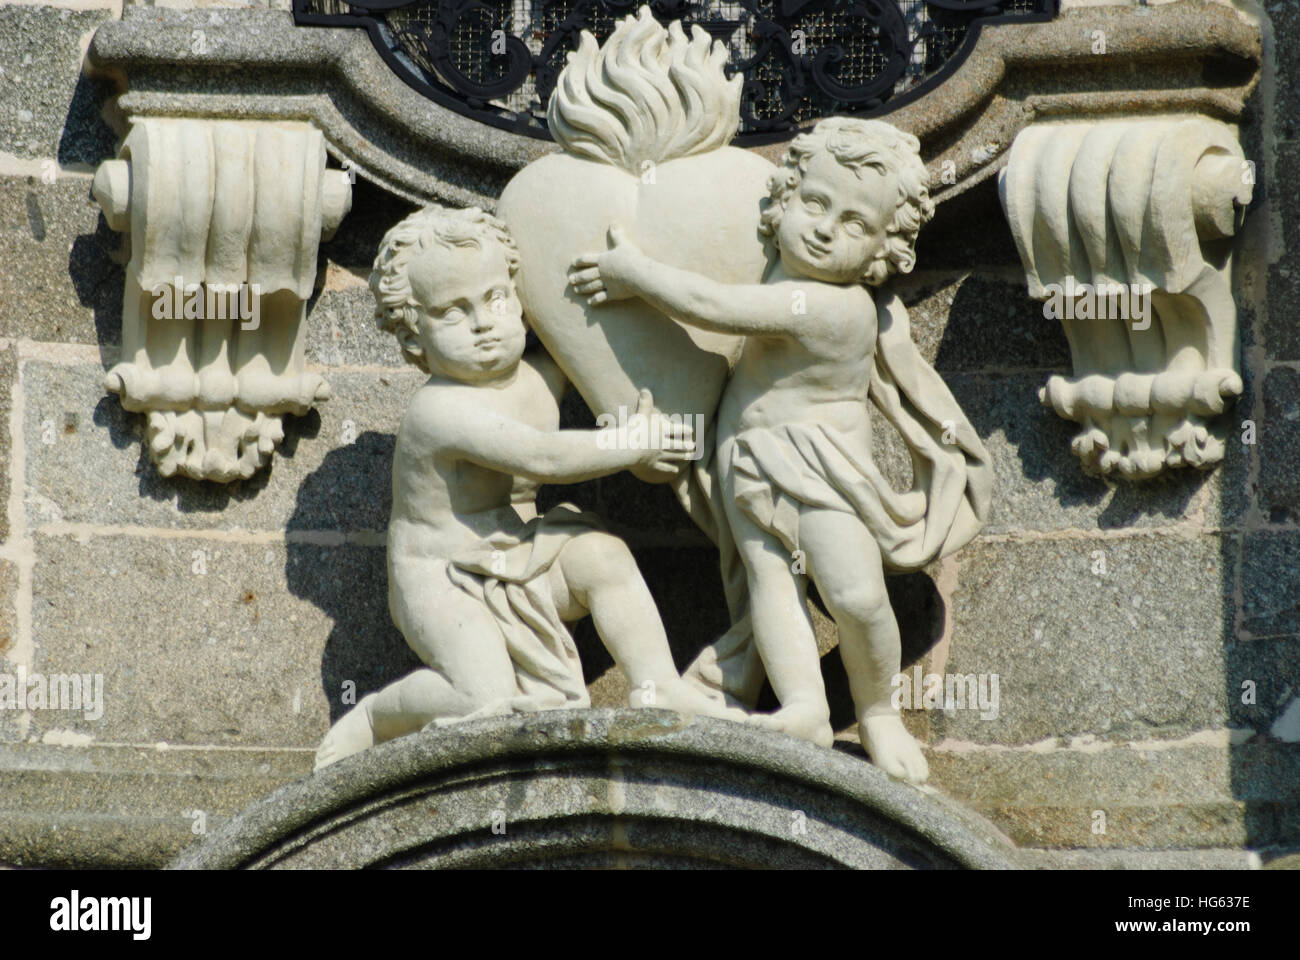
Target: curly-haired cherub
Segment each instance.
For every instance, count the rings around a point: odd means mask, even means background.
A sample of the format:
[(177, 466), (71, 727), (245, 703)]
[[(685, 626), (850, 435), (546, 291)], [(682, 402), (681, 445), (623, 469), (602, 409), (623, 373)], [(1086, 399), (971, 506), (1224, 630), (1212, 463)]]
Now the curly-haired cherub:
[(717, 412), (717, 466), (728, 521), (746, 568), (755, 641), (781, 707), (765, 721), (771, 726), (828, 746), (833, 736), (815, 636), (805, 600), (810, 575), (836, 624), (864, 745), (879, 767), (916, 783), (928, 777), (928, 764), (891, 701), (892, 680), (900, 668), (900, 632), (885, 589), (883, 567), (890, 551), (922, 526), (928, 501), (925, 492), (895, 493), (873, 463), (868, 391), (873, 374), (879, 320), (872, 290), (892, 274), (909, 272), (915, 261), (914, 239), (934, 210), (916, 138), (880, 121), (831, 118), (795, 139), (770, 185), (759, 228), (780, 253), (762, 284), (725, 284), (657, 262), (641, 252), (617, 225), (610, 228), (610, 250), (575, 260), (569, 283), (593, 304), (636, 296), (685, 325), (748, 337)]
[(363, 699), (331, 728), (317, 753), (317, 767), (427, 725), (494, 712), (589, 706), (581, 663), (567, 624), (587, 615), (632, 688), (628, 704), (743, 719), (744, 714), (709, 698), (678, 676), (658, 610), (626, 544), (604, 530), (596, 516), (562, 504), (537, 517), (534, 497), (539, 483), (573, 483), (634, 467), (670, 475), (693, 451), (692, 429), (656, 414), (649, 391), (642, 392), (636, 415), (659, 418), (642, 443), (631, 443), (605, 430), (559, 430), (559, 400), (566, 382), (557, 365), (541, 349), (524, 355), (526, 331), (514, 281), (519, 255), (503, 223), (477, 208), (460, 210), (431, 205), (405, 218), (384, 237), (370, 279), (380, 328), (395, 335), (406, 358), (430, 376), (413, 396), (397, 432), (392, 471), (393, 502), (388, 534), (389, 605), (394, 622), (425, 667)]

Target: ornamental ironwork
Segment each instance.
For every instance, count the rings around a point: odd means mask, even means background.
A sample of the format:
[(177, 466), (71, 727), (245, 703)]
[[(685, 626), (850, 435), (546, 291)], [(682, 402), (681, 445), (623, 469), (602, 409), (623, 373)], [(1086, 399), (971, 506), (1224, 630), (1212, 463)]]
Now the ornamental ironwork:
[[(777, 141), (827, 115), (874, 116), (889, 112), (927, 92), (953, 72), (971, 50), (982, 25), (1010, 21), (1044, 21), (1056, 16), (1057, 0), (697, 0), (655, 0), (648, 5), (657, 20), (699, 26), (729, 48), (728, 73), (744, 76), (739, 145)], [(569, 52), (585, 29), (603, 43), (618, 21), (635, 12), (643, 0), (327, 0), (293, 0), (297, 24), (365, 28), (379, 53), (405, 82), (437, 103), (479, 120), (535, 137), (547, 138), (545, 107)]]

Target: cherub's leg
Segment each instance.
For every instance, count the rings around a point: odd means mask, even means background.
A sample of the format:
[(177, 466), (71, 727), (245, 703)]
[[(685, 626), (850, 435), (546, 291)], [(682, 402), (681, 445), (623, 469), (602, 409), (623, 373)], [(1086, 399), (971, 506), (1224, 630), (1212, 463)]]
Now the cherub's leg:
[(378, 691), (366, 696), (332, 726), (317, 751), (315, 765), (317, 770), (376, 744), (418, 731), (434, 719), (465, 714), (471, 711), (470, 701), (454, 689), (443, 676), (426, 666)]
[(725, 502), (731, 528), (746, 569), (754, 640), (781, 707), (771, 715), (753, 718), (757, 723), (829, 747), (834, 740), (813, 625), (806, 601), (806, 577), (795, 572), (796, 560), (776, 537), (762, 529), (743, 513), (729, 494)]
[(699, 714), (743, 720), (745, 713), (713, 700), (700, 690), (682, 680), (674, 664), (660, 615), (631, 553), (621, 539), (605, 533), (593, 531), (575, 536), (564, 545), (549, 573), (549, 582), (560, 618), (570, 622), (590, 614), (601, 639), (630, 684), (629, 704), (676, 710), (689, 715)]
[(848, 675), (863, 744), (876, 764), (889, 774), (920, 783), (928, 777), (928, 765), (919, 746), (904, 727), (899, 713), (892, 703), (892, 679), (900, 670), (901, 648), (898, 625), (887, 595), (879, 546), (859, 519), (839, 511), (807, 511), (801, 516), (800, 541), (807, 549), (810, 573), (838, 628), (840, 652)]
[(428, 666), (366, 697), (333, 726), (317, 751), (317, 769), (378, 743), (419, 730), (433, 719), (462, 716), (485, 704), (516, 694), (515, 672), (495, 620), (481, 604), (448, 582), (443, 565), (435, 561), (407, 560), (390, 564), (390, 606), (394, 621), (412, 649)]

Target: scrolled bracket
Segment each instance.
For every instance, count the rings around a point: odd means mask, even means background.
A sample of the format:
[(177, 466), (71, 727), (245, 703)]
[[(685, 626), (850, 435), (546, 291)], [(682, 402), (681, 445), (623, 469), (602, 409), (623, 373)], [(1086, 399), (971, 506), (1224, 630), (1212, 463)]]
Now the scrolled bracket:
[(1029, 296), (1044, 301), (1044, 316), (1062, 322), (1072, 354), (1073, 376), (1052, 376), (1039, 394), (1044, 404), (1083, 427), (1071, 443), (1086, 472), (1142, 479), (1175, 467), (1211, 468), (1224, 458), (1224, 425), (1213, 421), (1241, 392), (1237, 319), (1231, 288), (1231, 244), (1253, 195), (1253, 166), (1243, 155), (1233, 127), (1194, 116), (1182, 119), (1042, 124), (1027, 128), (1016, 137), (999, 184), (1002, 203), (1026, 273)]
[(104, 376), (105, 389), (118, 395), (125, 409), (146, 414), (148, 453), (161, 474), (222, 482), (246, 479), (264, 466), (283, 437), (283, 415), (302, 415), (331, 394), (323, 376), (305, 371), (305, 307), (314, 287), (319, 243), (333, 234), (351, 206), (351, 185), (345, 171), (328, 169), (322, 132), (307, 123), (149, 118), (136, 121), (116, 159), (103, 162), (95, 174), (93, 192), (111, 229), (128, 233), (131, 252), (124, 292), (121, 360)]

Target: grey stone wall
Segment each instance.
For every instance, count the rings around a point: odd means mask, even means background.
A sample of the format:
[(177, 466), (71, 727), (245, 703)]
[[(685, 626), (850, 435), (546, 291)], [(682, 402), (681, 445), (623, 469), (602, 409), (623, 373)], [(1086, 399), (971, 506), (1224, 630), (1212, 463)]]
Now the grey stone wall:
[[(81, 70), (89, 35), (121, 6), (71, 0), (61, 6), (0, 5), (0, 671), (102, 673), (106, 700), (102, 719), (64, 711), (0, 712), (0, 864), (158, 864), (252, 800), (310, 771), (312, 749), (341, 710), (347, 681), (364, 695), (415, 664), (387, 615), (383, 544), (394, 428), (419, 376), (373, 326), (365, 277), (380, 235), (410, 207), (362, 181), (338, 237), (322, 249), (320, 290), (310, 307), (309, 363), (327, 374), (335, 395), (306, 418), (291, 418), (271, 468), (245, 483), (221, 486), (160, 478), (141, 449), (142, 423), (99, 385), (120, 346), (121, 245), (88, 197), (93, 167), (116, 148), (111, 82)], [(917, 341), (956, 393), (993, 457), (997, 491), (986, 531), (961, 553), (890, 583), (911, 670), (999, 676), (998, 716), (911, 710), (906, 722), (928, 746), (935, 784), (1053, 864), (1243, 865), (1248, 848), (1269, 856), (1300, 841), (1300, 722), (1277, 723), (1300, 696), (1300, 433), (1300, 201), (1291, 186), (1300, 173), (1300, 10), (1280, 3), (1265, 11), (1266, 71), (1243, 136), (1260, 178), (1240, 250), (1237, 280), (1246, 393), (1229, 416), (1256, 421), (1257, 444), (1230, 443), (1225, 463), (1209, 475), (1185, 470), (1139, 486), (1084, 477), (1068, 448), (1073, 426), (1040, 405), (1036, 390), (1070, 361), (1062, 331), (1026, 298), (1023, 276), (991, 182), (945, 205), (922, 237), (918, 269), (904, 285)], [(714, 552), (667, 493), (622, 476), (543, 494), (599, 510), (634, 547), (683, 665), (727, 624)], [(860, 751), (832, 625), (819, 615), (825, 672), (843, 750)], [(618, 705), (627, 692), (589, 626), (578, 637), (596, 705)], [(880, 459), (905, 482), (904, 457), (882, 433)], [(570, 398), (564, 417), (574, 427), (590, 421), (579, 399)], [(1255, 703), (1242, 703), (1242, 682), (1255, 683)]]

